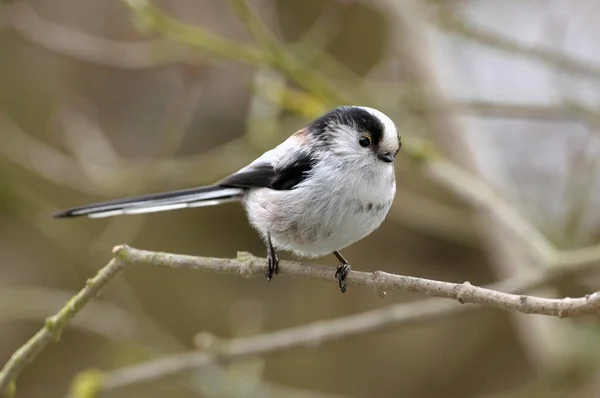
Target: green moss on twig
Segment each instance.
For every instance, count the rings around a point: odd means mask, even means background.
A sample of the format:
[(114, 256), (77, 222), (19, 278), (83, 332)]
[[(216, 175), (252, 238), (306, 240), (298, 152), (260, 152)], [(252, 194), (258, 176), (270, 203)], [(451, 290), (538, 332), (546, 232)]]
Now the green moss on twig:
[(88, 369), (77, 374), (71, 384), (69, 396), (73, 398), (96, 398), (99, 394), (100, 389), (104, 378), (104, 372), (96, 369)]

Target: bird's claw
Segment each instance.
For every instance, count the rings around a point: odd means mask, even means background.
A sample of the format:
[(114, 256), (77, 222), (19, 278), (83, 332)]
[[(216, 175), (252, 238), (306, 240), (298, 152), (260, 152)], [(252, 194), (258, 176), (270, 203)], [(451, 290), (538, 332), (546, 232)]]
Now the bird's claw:
[(346, 278), (349, 273), (351, 268), (349, 263), (344, 262), (339, 264), (336, 270), (335, 275), (338, 281), (339, 287), (342, 293), (345, 293), (348, 289), (348, 283), (346, 282)]
[(271, 248), (268, 249), (267, 258), (267, 267), (266, 276), (268, 280), (271, 280), (274, 274), (278, 274), (279, 268), (279, 261), (276, 251)]

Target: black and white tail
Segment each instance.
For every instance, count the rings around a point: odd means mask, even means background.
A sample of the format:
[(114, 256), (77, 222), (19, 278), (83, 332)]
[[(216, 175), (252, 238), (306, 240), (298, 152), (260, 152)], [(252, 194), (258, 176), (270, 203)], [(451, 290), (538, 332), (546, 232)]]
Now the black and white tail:
[(67, 209), (54, 214), (54, 218), (63, 218), (85, 216), (92, 218), (98, 218), (129, 214), (139, 214), (194, 207), (209, 206), (234, 201), (239, 201), (242, 197), (244, 193), (244, 189), (214, 185), (140, 196), (120, 199)]

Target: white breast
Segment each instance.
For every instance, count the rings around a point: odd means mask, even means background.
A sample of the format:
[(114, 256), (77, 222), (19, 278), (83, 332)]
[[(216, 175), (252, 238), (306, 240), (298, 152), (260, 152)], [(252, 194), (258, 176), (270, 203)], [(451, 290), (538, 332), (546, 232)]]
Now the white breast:
[(312, 257), (323, 256), (344, 248), (365, 237), (378, 228), (387, 215), (395, 194), (395, 180), (393, 167), (389, 164), (379, 163), (366, 166), (354, 165), (335, 168), (340, 162), (320, 162), (321, 166), (314, 173), (312, 177), (299, 184), (294, 190), (278, 191), (262, 188), (249, 191), (243, 201), (251, 224), (265, 237), (269, 232), (275, 248), (292, 251), (299, 256)]

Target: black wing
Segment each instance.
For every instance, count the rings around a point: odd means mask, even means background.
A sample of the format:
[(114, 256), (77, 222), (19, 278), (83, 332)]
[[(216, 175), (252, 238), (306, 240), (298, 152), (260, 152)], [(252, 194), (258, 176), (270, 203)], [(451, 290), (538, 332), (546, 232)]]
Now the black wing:
[(300, 183), (306, 179), (312, 170), (315, 159), (307, 154), (300, 154), (294, 161), (280, 168), (274, 168), (272, 164), (268, 163), (256, 163), (233, 174), (220, 181), (217, 185), (224, 187), (249, 188), (268, 188), (276, 190), (289, 190), (293, 189)]

